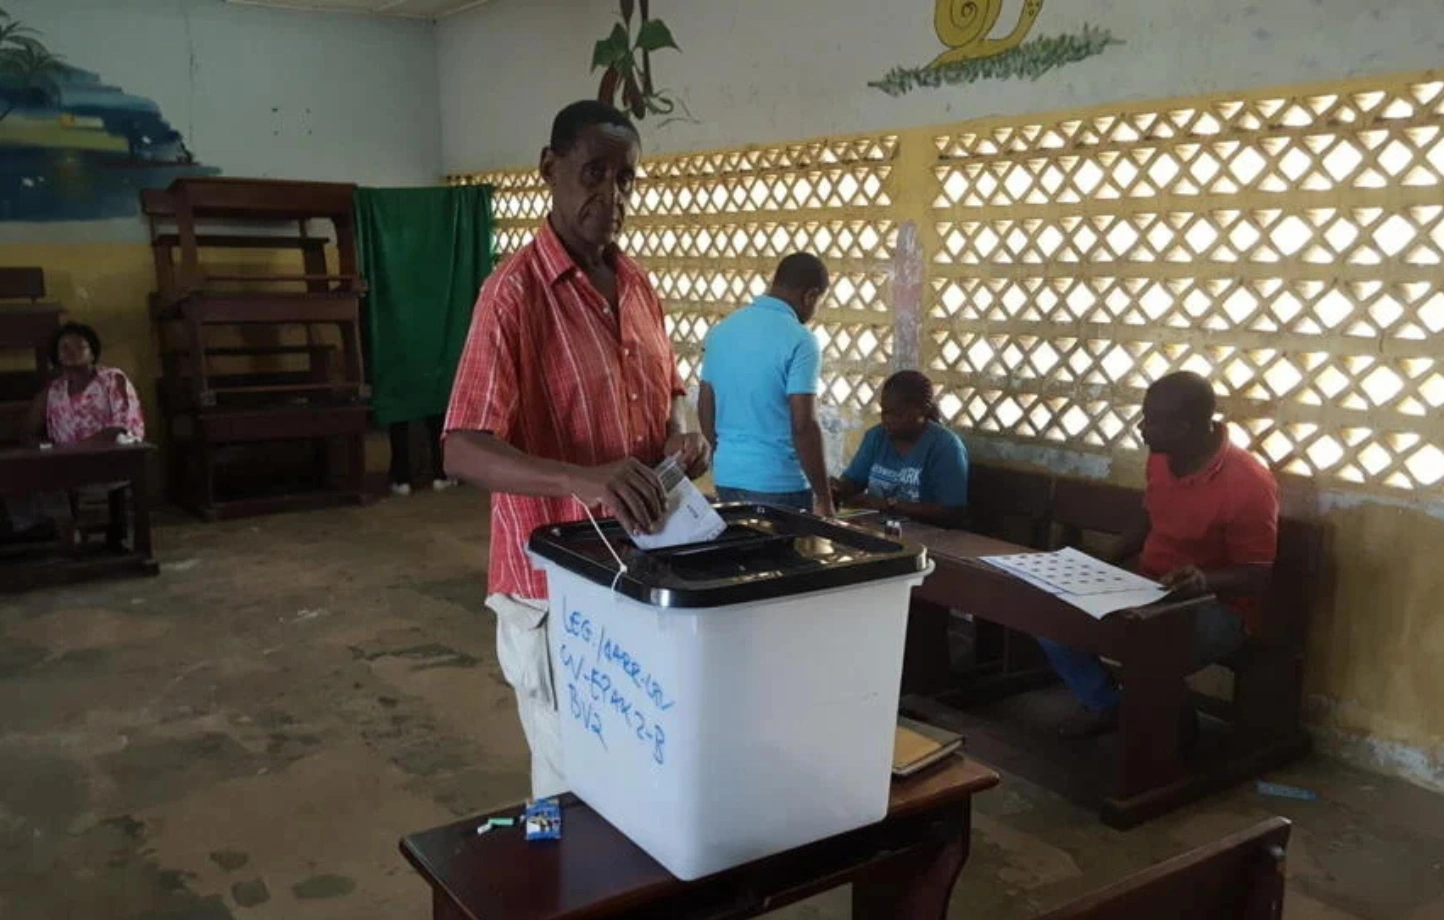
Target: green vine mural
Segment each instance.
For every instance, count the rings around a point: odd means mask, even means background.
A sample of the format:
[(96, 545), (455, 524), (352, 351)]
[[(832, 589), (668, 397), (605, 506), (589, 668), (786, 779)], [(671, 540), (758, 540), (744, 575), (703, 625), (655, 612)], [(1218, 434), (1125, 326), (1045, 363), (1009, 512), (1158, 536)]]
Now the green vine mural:
[[(661, 117), (660, 126), (679, 121), (696, 122), (684, 102), (674, 93), (656, 86), (653, 78), (651, 54), (666, 50), (681, 51), (670, 30), (662, 20), (650, 17), (650, 0), (620, 0), (619, 19), (608, 36), (595, 43), (591, 71), (603, 71), (597, 95), (600, 100), (623, 108), (639, 121), (652, 116)], [(633, 30), (634, 15), (637, 21), (635, 34)]]

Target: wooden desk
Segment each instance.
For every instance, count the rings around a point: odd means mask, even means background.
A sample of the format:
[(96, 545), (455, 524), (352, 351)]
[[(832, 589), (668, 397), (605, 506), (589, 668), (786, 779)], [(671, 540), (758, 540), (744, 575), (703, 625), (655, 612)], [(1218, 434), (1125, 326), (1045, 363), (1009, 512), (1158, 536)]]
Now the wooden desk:
[(23, 590), (40, 585), (122, 573), (149, 575), (158, 574), (158, 565), (152, 554), (150, 522), (149, 470), (157, 450), (152, 444), (131, 445), (79, 445), (47, 449), (15, 448), (0, 450), (0, 496), (23, 496), (43, 492), (63, 492), (103, 483), (127, 482), (132, 500), (133, 541), (129, 552), (47, 561), (43, 564), (7, 566), (0, 574), (0, 590)]
[[(941, 607), (956, 608), (973, 616), (1036, 637), (1047, 638), (1121, 663), (1120, 751), (1115, 772), (1106, 780), (1100, 815), (1106, 824), (1129, 828), (1210, 791), (1201, 787), (1183, 763), (1179, 741), (1179, 722), (1190, 702), (1184, 678), (1189, 674), (1194, 612), (1201, 601), (1162, 605), (1141, 611), (1119, 611), (1099, 621), (1055, 597), (978, 560), (982, 556), (1033, 551), (1016, 545), (969, 533), (908, 524), (904, 536), (926, 545), (937, 568), (924, 584), (914, 591), (914, 598)], [(936, 719), (939, 713), (919, 708), (917, 714)], [(970, 749), (980, 751), (970, 735)]]
[[(943, 920), (953, 886), (969, 853), (972, 796), (998, 784), (998, 775), (980, 764), (956, 758), (920, 776), (894, 783), (888, 816), (883, 822), (694, 882), (680, 882), (585, 805), (572, 797), (564, 798), (563, 839), (554, 843), (526, 843), (519, 826), (475, 835), (486, 815), (403, 838), (400, 847), (405, 857), (432, 887), (434, 920), (599, 920), (624, 917), (630, 920), (726, 920), (757, 916), (846, 883), (854, 884), (854, 917), (894, 920)], [(495, 814), (515, 817), (519, 806)]]

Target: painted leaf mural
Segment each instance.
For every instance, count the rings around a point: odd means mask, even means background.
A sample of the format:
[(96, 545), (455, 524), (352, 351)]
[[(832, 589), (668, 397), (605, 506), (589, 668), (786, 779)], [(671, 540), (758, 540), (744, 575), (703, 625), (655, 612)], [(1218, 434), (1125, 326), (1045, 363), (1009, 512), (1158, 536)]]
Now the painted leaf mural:
[(997, 79), (1037, 79), (1052, 70), (1093, 56), (1120, 42), (1109, 30), (1086, 26), (1072, 34), (1028, 38), (1044, 11), (1044, 0), (935, 0), (933, 14), (935, 34), (946, 49), (925, 67), (897, 67), (869, 86), (898, 97), (915, 89), (964, 84)]
[(153, 101), (104, 84), (98, 75), (73, 67), (51, 52), (40, 35), (0, 9), (0, 221), (39, 221), (84, 220), (134, 216), (138, 211), (138, 190), (165, 186), (181, 175), (214, 174), (217, 170), (196, 164), (180, 133), (168, 124)]
[[(666, 50), (681, 51), (670, 29), (662, 20), (651, 18), (650, 0), (620, 0), (619, 19), (607, 37), (595, 42), (591, 69), (603, 71), (597, 95), (600, 100), (619, 107), (639, 121), (653, 115), (661, 118), (661, 126), (676, 121), (695, 121), (685, 104), (676, 94), (660, 88), (654, 83), (651, 54)], [(637, 30), (632, 31), (635, 17)]]

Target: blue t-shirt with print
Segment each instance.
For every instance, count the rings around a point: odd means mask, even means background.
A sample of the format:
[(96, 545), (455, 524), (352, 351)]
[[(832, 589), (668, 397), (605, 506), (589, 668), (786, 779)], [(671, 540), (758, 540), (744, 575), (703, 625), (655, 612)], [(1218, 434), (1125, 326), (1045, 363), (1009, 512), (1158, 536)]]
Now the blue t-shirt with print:
[(947, 507), (967, 507), (969, 462), (965, 446), (959, 436), (941, 424), (930, 422), (906, 456), (899, 454), (883, 427), (879, 425), (869, 430), (843, 477), (878, 498), (941, 505)]

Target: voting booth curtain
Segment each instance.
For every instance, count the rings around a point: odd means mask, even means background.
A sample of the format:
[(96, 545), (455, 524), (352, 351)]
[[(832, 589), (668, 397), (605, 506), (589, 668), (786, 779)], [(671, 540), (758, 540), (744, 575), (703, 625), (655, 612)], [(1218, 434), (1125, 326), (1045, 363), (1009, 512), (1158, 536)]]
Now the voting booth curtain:
[(375, 422), (383, 426), (430, 417), (444, 412), (479, 288), (493, 265), (491, 191), (489, 186), (406, 189), (357, 189), (356, 203), (360, 267), (367, 282), (366, 335)]

